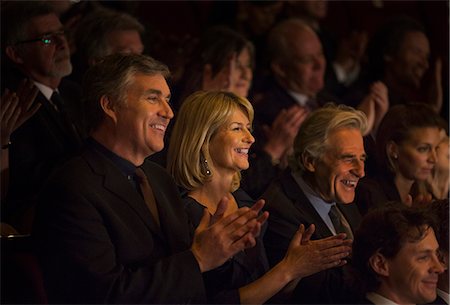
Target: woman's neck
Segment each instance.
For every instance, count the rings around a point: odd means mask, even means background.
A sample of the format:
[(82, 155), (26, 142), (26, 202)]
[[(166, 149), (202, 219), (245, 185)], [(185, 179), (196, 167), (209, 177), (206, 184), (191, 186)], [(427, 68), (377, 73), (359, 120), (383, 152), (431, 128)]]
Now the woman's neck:
[(397, 174), (394, 179), (394, 182), (398, 192), (399, 192), (400, 198), (403, 203), (405, 203), (409, 202), (408, 198), (410, 194), (411, 188), (415, 180), (411, 180), (406, 178), (399, 174)]
[(212, 180), (205, 183), (205, 184), (198, 188), (189, 192), (188, 195), (193, 198), (201, 204), (206, 207), (211, 214), (214, 214), (221, 199), (225, 197), (229, 198), (229, 203), (226, 214), (229, 211), (231, 211), (231, 207), (236, 204), (234, 204), (234, 199), (231, 193), (231, 185), (232, 179), (219, 179), (215, 176)]

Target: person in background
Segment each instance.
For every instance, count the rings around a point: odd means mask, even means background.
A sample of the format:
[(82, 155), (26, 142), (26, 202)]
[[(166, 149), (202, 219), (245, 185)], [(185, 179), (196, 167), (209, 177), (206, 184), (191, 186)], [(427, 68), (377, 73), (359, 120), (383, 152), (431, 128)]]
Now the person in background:
[(441, 112), (443, 104), (442, 61), (438, 57), (432, 66), (431, 77), (429, 81), (425, 81), (425, 75), (429, 68), (430, 44), (424, 28), (418, 21), (406, 16), (396, 16), (386, 21), (371, 38), (367, 47), (368, 61), (367, 67), (348, 95), (344, 99), (349, 103), (359, 102), (367, 92), (373, 82), (382, 81), (388, 89), (390, 105), (413, 103), (427, 103), (437, 114)]
[[(282, 259), (292, 237), (300, 224), (308, 225), (315, 224), (315, 230), (312, 239), (326, 238), (344, 232), (348, 239), (352, 239), (361, 219), (357, 206), (353, 202), (356, 189), (361, 178), (365, 176), (364, 167), (366, 156), (363, 144), (363, 135), (367, 128), (367, 120), (364, 113), (348, 106), (329, 104), (312, 112), (301, 126), (294, 142), (294, 152), (289, 166), (280, 177), (275, 180), (261, 197), (267, 201), (266, 208), (270, 215), (268, 227), (264, 240), (269, 261), (272, 266), (276, 264)], [(349, 301), (344, 279), (346, 270), (345, 266), (326, 270), (302, 279), (296, 287), (291, 302), (305, 304), (319, 303), (323, 304), (334, 303), (345, 303)]]
[(381, 304), (421, 304), (433, 302), (436, 298), (436, 290), (438, 283), (438, 278), (444, 271), (444, 267), (440, 261), (439, 246), (436, 236), (437, 232), (434, 220), (430, 214), (421, 209), (415, 209), (403, 206), (399, 201), (392, 206), (384, 207), (370, 212), (364, 217), (360, 227), (356, 232), (353, 247), (352, 265), (358, 273), (358, 280), (361, 285), (362, 303)]
[[(1, 149), (0, 153), (1, 183), (1, 198), (2, 202), (5, 199), (9, 185), (9, 154), (10, 138), (12, 133), (37, 112), (41, 105), (39, 104), (35, 104), (34, 101), (38, 93), (38, 89), (31, 81), (24, 79), (19, 87), (17, 93), (6, 89), (1, 98), (0, 119), (0, 139)], [(18, 234), (17, 230), (8, 224), (2, 222), (0, 232), (3, 237), (11, 234)]]
[(72, 79), (80, 83), (83, 76), (88, 67), (93, 65), (102, 58), (108, 55), (118, 53), (129, 53), (142, 54), (144, 49), (141, 36), (145, 33), (145, 27), (135, 18), (127, 13), (119, 12), (110, 9), (99, 7), (81, 18), (74, 33), (74, 37), (76, 52), (73, 57), (75, 69), (71, 76)]
[[(187, 96), (198, 90), (223, 90), (232, 92), (241, 97), (247, 97), (252, 84), (255, 65), (254, 60), (255, 51), (252, 43), (239, 33), (223, 26), (217, 26), (207, 30), (200, 40), (186, 69), (186, 73), (181, 87), (181, 96), (175, 99), (175, 108), (179, 108)], [(280, 113), (275, 123), (262, 129), (258, 123), (255, 124), (255, 136), (261, 140), (257, 142), (255, 150), (251, 152), (250, 156), (256, 155), (257, 150), (257, 158), (250, 157), (251, 167), (243, 173), (242, 187), (252, 198), (257, 198), (278, 173), (278, 168), (272, 164), (272, 160), (280, 159), (286, 150), (291, 146), (299, 126), (306, 116), (306, 111), (295, 107), (289, 111)]]
[(224, 198), (213, 216), (206, 212), (194, 234), (191, 230), (173, 179), (162, 168), (145, 159), (150, 155), (162, 149), (165, 130), (173, 116), (169, 103), (171, 93), (166, 81), (169, 76), (168, 68), (163, 64), (147, 56), (134, 54), (117, 54), (109, 56), (89, 69), (83, 82), (90, 136), (81, 154), (71, 159), (55, 172), (47, 182), (41, 193), (32, 235), (36, 252), (43, 271), (49, 302), (54, 303), (128, 303), (206, 303), (202, 274), (219, 266), (241, 251), (254, 246), (264, 220), (257, 217), (263, 205), (261, 201), (250, 208), (241, 208), (226, 216), (227, 202)]
[[(198, 227), (205, 209), (212, 215), (217, 210), (220, 199), (224, 197), (228, 198), (229, 204), (225, 215), (245, 206), (250, 206), (254, 201), (239, 188), (240, 173), (249, 167), (248, 152), (255, 140), (250, 131), (253, 119), (253, 108), (248, 100), (230, 92), (217, 91), (203, 92), (199, 91), (193, 94), (186, 99), (181, 108), (171, 138), (168, 157), (168, 169), (179, 185), (185, 189), (184, 202), (186, 211), (194, 225)], [(299, 225), (282, 260), (269, 270), (264, 246), (260, 238), (255, 247), (238, 254), (221, 267), (204, 274), (206, 289), (209, 296), (208, 302), (219, 303), (263, 304), (280, 291), (287, 293), (288, 288), (284, 289), (288, 284), (291, 289), (301, 278), (332, 267), (343, 265), (350, 250), (349, 244), (343, 240), (343, 234), (310, 243), (309, 237), (314, 231), (313, 225), (305, 231), (305, 226)], [(261, 217), (267, 217), (266, 211)]]
[(443, 127), (443, 123), (440, 117), (426, 104), (409, 104), (392, 106), (381, 123), (376, 138), (378, 173), (374, 176), (365, 178), (357, 190), (356, 202), (362, 214), (373, 208), (379, 207), (389, 201), (402, 202), (407, 205), (432, 200), (428, 197), (416, 196), (416, 190), (417, 182), (423, 183), (430, 178), (437, 160), (436, 150), (441, 140), (440, 132)]
[(442, 199), (449, 198), (449, 186), (450, 162), (449, 139), (445, 129), (441, 129), (440, 136), (441, 140), (436, 149), (436, 163), (430, 176), (425, 182), (425, 191), (430, 193), (434, 199)]
[(2, 1), (2, 33), (2, 89), (6, 88), (17, 92), (24, 77), (28, 79), (40, 90), (34, 102), (42, 105), (33, 116), (11, 134), (9, 150), (10, 183), (6, 200), (6, 212), (2, 214), (3, 220), (13, 224), (22, 234), (30, 233), (32, 225), (36, 198), (44, 182), (55, 168), (80, 149), (85, 135), (82, 116), (81, 97), (81, 88), (76, 84), (65, 79), (72, 71), (69, 49), (62, 24), (53, 9), (44, 1)]

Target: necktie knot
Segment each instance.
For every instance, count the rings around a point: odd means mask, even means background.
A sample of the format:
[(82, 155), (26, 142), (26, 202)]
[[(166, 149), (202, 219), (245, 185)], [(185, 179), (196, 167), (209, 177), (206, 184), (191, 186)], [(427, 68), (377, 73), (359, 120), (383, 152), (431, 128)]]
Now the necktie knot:
[(342, 217), (344, 217), (339, 210), (336, 205), (333, 204), (330, 209), (329, 214), (328, 214), (332, 222), (336, 232), (336, 234), (342, 233), (346, 233), (347, 234), (347, 238), (353, 239), (353, 234), (349, 225), (345, 219)]

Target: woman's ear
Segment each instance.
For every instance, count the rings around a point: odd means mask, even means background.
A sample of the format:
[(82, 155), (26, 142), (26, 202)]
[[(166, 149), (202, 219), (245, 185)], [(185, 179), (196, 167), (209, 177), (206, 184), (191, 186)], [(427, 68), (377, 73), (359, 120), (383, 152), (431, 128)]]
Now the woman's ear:
[(398, 159), (398, 145), (393, 141), (389, 141), (387, 144), (386, 149), (387, 155), (391, 157), (391, 158), (395, 160)]
[(117, 117), (116, 110), (113, 104), (108, 96), (104, 95), (100, 98), (100, 104), (105, 114), (112, 119), (114, 123), (117, 123)]
[(378, 251), (370, 257), (368, 262), (373, 271), (377, 274), (386, 277), (390, 276), (389, 275), (389, 263), (387, 259)]

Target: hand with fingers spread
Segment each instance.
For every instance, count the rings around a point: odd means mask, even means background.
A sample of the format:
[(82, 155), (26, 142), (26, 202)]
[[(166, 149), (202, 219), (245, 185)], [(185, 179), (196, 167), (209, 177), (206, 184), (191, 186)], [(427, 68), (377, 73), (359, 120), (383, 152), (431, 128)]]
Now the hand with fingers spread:
[(17, 93), (12, 92), (7, 88), (1, 98), (1, 102), (2, 106), (0, 112), (0, 118), (1, 122), (0, 131), (1, 132), (0, 143), (2, 147), (8, 144), (10, 139), (11, 134), (27, 120), (34, 115), (39, 108), (41, 104), (33, 104), (34, 100), (37, 96), (38, 90), (31, 81), (24, 79), (20, 84)]
[(366, 114), (368, 122), (369, 127), (366, 134), (373, 131), (376, 131), (382, 119), (388, 110), (389, 106), (388, 90), (385, 84), (381, 81), (377, 81), (372, 84), (368, 94), (359, 105), (358, 109), (362, 111)]
[(346, 263), (345, 259), (351, 253), (350, 240), (345, 240), (345, 234), (341, 234), (318, 240), (310, 241), (309, 239), (315, 229), (312, 224), (306, 231), (303, 223), (293, 237), (285, 257), (279, 264), (284, 265), (290, 277), (293, 279), (305, 277), (329, 268), (341, 266)]
[(256, 239), (259, 235), (261, 226), (268, 218), (267, 211), (259, 215), (260, 211), (264, 205), (264, 201), (260, 200), (250, 208), (244, 207), (225, 217), (224, 213), (227, 208), (228, 200), (225, 196), (219, 204), (215, 213), (212, 217), (206, 209), (200, 223), (195, 232), (193, 243), (191, 249), (198, 262), (202, 272), (208, 271), (221, 265), (238, 252), (255, 245)]
[(264, 150), (275, 160), (279, 160), (292, 148), (295, 137), (302, 123), (306, 118), (309, 112), (306, 108), (295, 105), (289, 108), (281, 110), (270, 127), (266, 126), (263, 127), (267, 140)]

